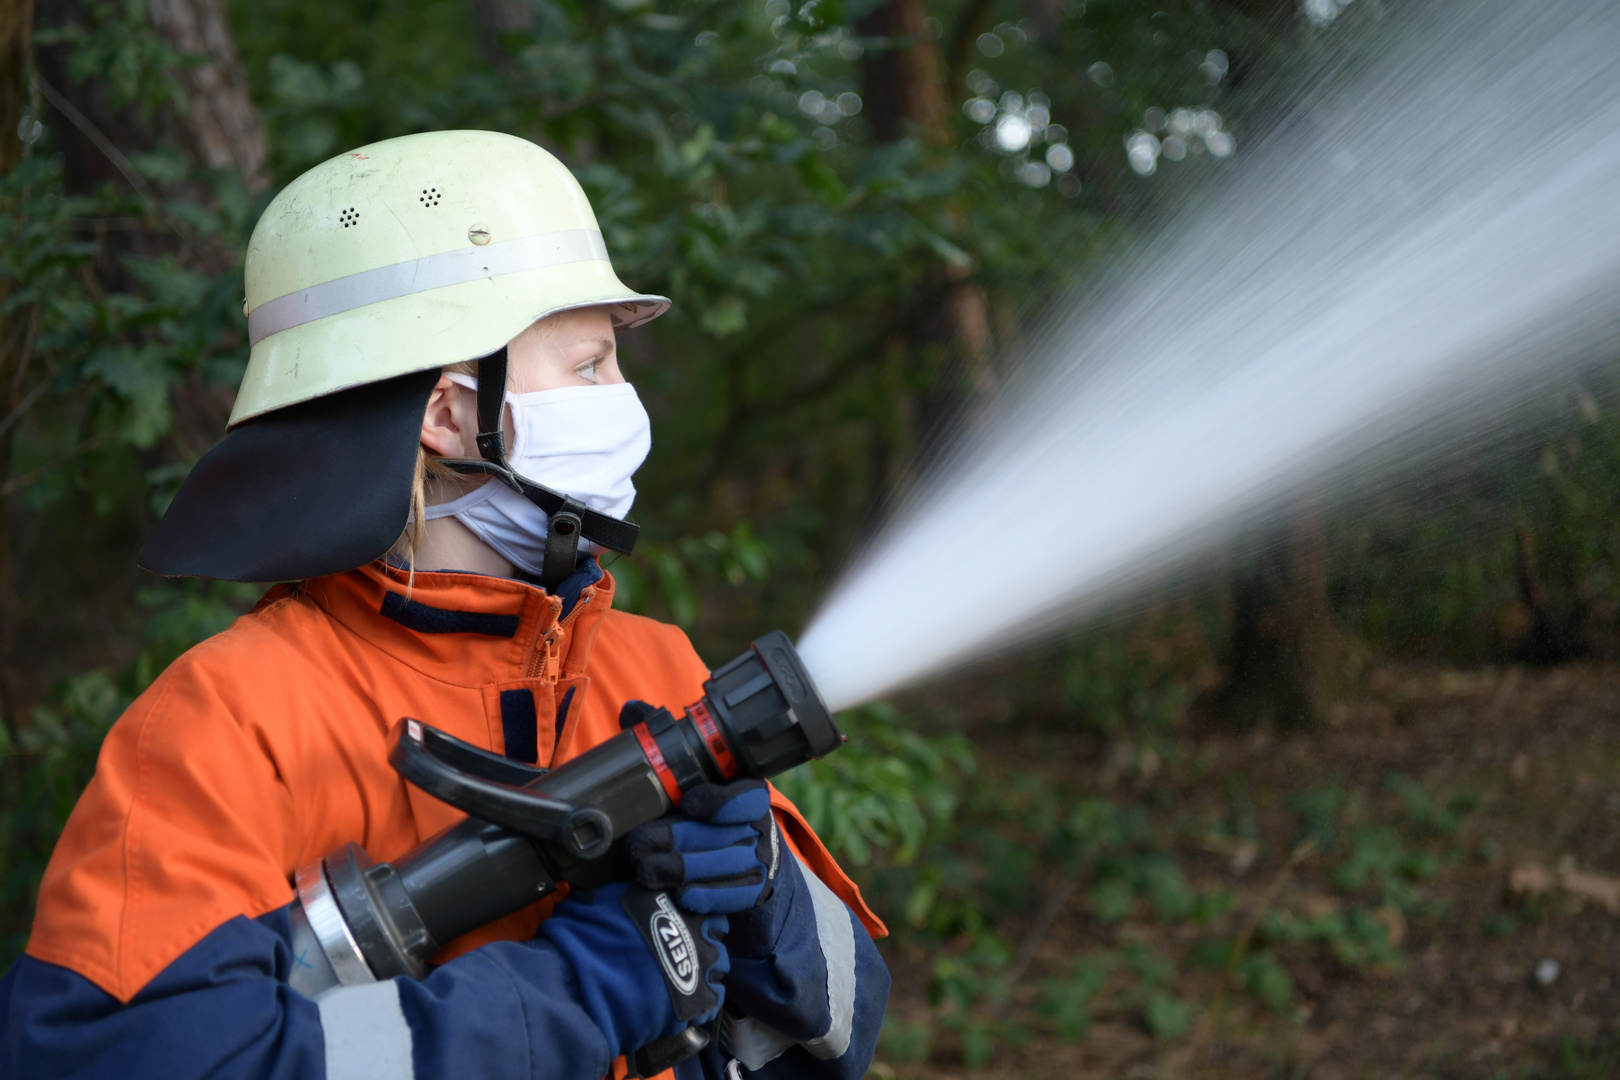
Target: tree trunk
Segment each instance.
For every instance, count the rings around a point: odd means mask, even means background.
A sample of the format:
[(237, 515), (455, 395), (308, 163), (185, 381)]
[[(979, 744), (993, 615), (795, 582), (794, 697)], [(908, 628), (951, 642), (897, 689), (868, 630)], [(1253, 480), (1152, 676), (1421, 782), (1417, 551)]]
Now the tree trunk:
[[(940, 265), (931, 270), (925, 278), (917, 311), (907, 330), (914, 361), (921, 363), (929, 375), (915, 408), (914, 421), (919, 449), (926, 450), (947, 432), (966, 406), (992, 389), (995, 381), (990, 363), (991, 339), (987, 296), (966, 267)], [(922, 0), (889, 0), (857, 23), (861, 37), (888, 39), (890, 46), (869, 51), (861, 64), (866, 115), (877, 140), (888, 142), (911, 136), (936, 153), (950, 146), (950, 75), (936, 46), (926, 32), (927, 11)], [(975, 12), (983, 5), (971, 4), (968, 9)]]
[(183, 120), (195, 153), (211, 169), (236, 169), (249, 193), (256, 193), (268, 184), (266, 139), (259, 115), (249, 96), (246, 75), (237, 52), (221, 0), (150, 0), (150, 14), (155, 27), (173, 49), (192, 60), (193, 65), (182, 70), (188, 98)]
[(496, 68), (508, 74), (517, 74), (518, 68), (513, 57), (503, 43), (505, 35), (530, 31), (537, 20), (537, 10), (523, 0), (471, 0), (473, 20), (478, 29), (481, 50), (486, 60)]
[(1251, 566), (1234, 575), (1232, 624), (1227, 653), (1225, 685), (1206, 702), (1212, 720), (1243, 728), (1262, 725), (1297, 729), (1319, 723), (1331, 692), (1337, 657), (1336, 639), (1327, 590), (1327, 558), (1325, 524), (1318, 499), (1303, 500), (1290, 521), (1274, 532)]
[(936, 147), (948, 144), (950, 135), (946, 119), (948, 104), (946, 78), (937, 49), (927, 35), (925, 27), (927, 13), (922, 0), (890, 0), (856, 24), (861, 37), (889, 39), (889, 46), (868, 52), (862, 66), (866, 114), (878, 141), (892, 142), (908, 134), (916, 134), (925, 144)]
[[(194, 174), (167, 187), (143, 177), (130, 160), (160, 145), (181, 145), (198, 166), (237, 172), (246, 191), (261, 191), (269, 182), (265, 137), (220, 0), (150, 0), (145, 7), (97, 6), (82, 0), (54, 0), (37, 8), (36, 41), (48, 31), (91, 25), (96, 18), (117, 18), (137, 34), (155, 33), (188, 60), (171, 70), (186, 92), (182, 106), (152, 110), (115, 105), (110, 79), (99, 73), (77, 82), (70, 71), (71, 37), (21, 51), (19, 59), (0, 69), (8, 83), (26, 68), (35, 71), (53, 152), (61, 154), (60, 184), (73, 195), (92, 193), (105, 185), (137, 192), (152, 210), (141, 222), (108, 229), (91, 222), (81, 235), (96, 246), (82, 272), (93, 290), (142, 292), (146, 287), (131, 274), (127, 256), (173, 257), (184, 269), (239, 282), (241, 253), (234, 237), (201, 234), (167, 209), (171, 199), (205, 204), (213, 198), (213, 186)], [(11, 698), (2, 705), (11, 715), (24, 714), (43, 677), (35, 652), (61, 643), (41, 644), (40, 634), (65, 634), (44, 594), (47, 574), (33, 572), (35, 562), (62, 567), (62, 552), (38, 550), (21, 528), (28, 520), (12, 499), (0, 498), (0, 691)], [(170, 391), (174, 416), (167, 447), (149, 452), (137, 465), (151, 466), (194, 457), (221, 435), (230, 407), (229, 395), (208, 384), (197, 369)], [(51, 406), (56, 384), (45, 384), (41, 361), (8, 348), (15, 336), (0, 336), (0, 417), (9, 417), (39, 401), (41, 409)], [(86, 611), (107, 611), (140, 580), (122, 569), (134, 552), (114, 561), (120, 571), (85, 589), (106, 590)], [(0, 479), (10, 473), (14, 439), (30, 437), (30, 420), (0, 422)], [(0, 144), (11, 150), (16, 112), (0, 101)], [(147, 341), (143, 327), (123, 329), (132, 345)], [(105, 662), (99, 646), (85, 646), (90, 665)], [(37, 633), (25, 639), (18, 628), (40, 617)], [(72, 637), (75, 648), (96, 636), (80, 628)], [(18, 0), (0, 0), (0, 12), (8, 15)], [(25, 310), (14, 318), (33, 320), (34, 312)], [(102, 642), (118, 636), (108, 625)], [(97, 617), (86, 613), (80, 622), (91, 624)], [(139, 538), (132, 533), (127, 542), (132, 550)]]
[[(0, 174), (10, 173), (32, 147), (38, 103), (31, 81), (30, 49), (34, 12), (34, 0), (0, 0)], [(33, 311), (21, 311), (0, 318), (0, 423), (11, 429), (36, 331)], [(9, 656), (15, 621), (12, 614), (16, 577), (9, 498), (0, 498), (0, 656)], [(9, 672), (0, 665), (0, 718), (15, 735), (17, 712)], [(9, 476), (11, 436), (0, 434), (0, 479)], [(10, 295), (10, 285), (0, 278), (0, 304)], [(16, 117), (17, 128), (10, 128)]]
[(1519, 658), (1534, 666), (1553, 666), (1580, 658), (1590, 652), (1585, 630), (1587, 606), (1578, 599), (1561, 605), (1554, 602), (1538, 568), (1532, 528), (1529, 524), (1520, 524), (1516, 532), (1516, 569), (1521, 598), (1531, 616), (1531, 626), (1517, 651)]
[(25, 145), (23, 137), (26, 133), (18, 126), (18, 137), (12, 137), (10, 128), (15, 118), (20, 123), (26, 111), (30, 114), (31, 89), (28, 83), (29, 64), (28, 59), (33, 18), (34, 0), (0, 0), (0, 124), (4, 124), (4, 138), (0, 140), (0, 172), (8, 172), (18, 163)]

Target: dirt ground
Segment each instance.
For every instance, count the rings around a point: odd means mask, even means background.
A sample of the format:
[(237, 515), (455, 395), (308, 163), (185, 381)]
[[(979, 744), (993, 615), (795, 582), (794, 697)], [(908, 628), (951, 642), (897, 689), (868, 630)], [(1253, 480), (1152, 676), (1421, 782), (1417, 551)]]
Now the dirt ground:
[[(1471, 791), (1478, 797), (1449, 843), (1455, 855), (1421, 889), (1435, 916), (1408, 920), (1391, 910), (1388, 927), (1406, 960), (1402, 969), (1348, 969), (1324, 949), (1278, 950), (1295, 984), (1294, 1005), (1281, 1015), (1225, 985), (1221, 972), (1185, 969), (1177, 990), (1197, 1007), (1190, 1030), (1176, 1039), (1156, 1040), (1142, 1022), (1139, 1009), (1111, 1008), (1107, 987), (1094, 1001), (1090, 1033), (1072, 1043), (1041, 1035), (1020, 1046), (1001, 1045), (986, 1065), (968, 1070), (951, 1034), (938, 1037), (927, 1064), (878, 1062), (877, 1075), (897, 1078), (1282, 1077), (1330, 1080), (1395, 1077), (1620, 1077), (1620, 704), (1620, 665), (1592, 665), (1549, 670), (1503, 669), (1462, 672), (1410, 666), (1373, 671), (1361, 698), (1336, 707), (1327, 726), (1308, 735), (1203, 735), (1182, 759), (1122, 780), (1117, 755), (1098, 755), (1097, 742), (1053, 724), (988, 724), (974, 731), (984, 776), (1003, 762), (1037, 768), (1053, 783), (1112, 789), (1122, 798), (1145, 772), (1173, 798), (1155, 816), (1177, 821), (1181, 864), (1199, 891), (1225, 887), (1235, 895), (1226, 930), (1241, 933), (1269, 909), (1309, 913), (1339, 906), (1323, 859), (1297, 847), (1298, 821), (1285, 810), (1291, 794), (1329, 784), (1375, 794), (1393, 771), (1436, 791)], [(1042, 930), (1038, 914), (1016, 930), (1032, 958), (1011, 991), (1010, 1015), (1033, 1014), (1042, 979), (1061, 977), (1079, 955), (1138, 939), (1169, 956), (1184, 952), (1197, 927), (1148, 919), (1103, 926), (1078, 891), (1055, 882), (1042, 908), (1057, 913)], [(1237, 780), (1254, 808), (1256, 843), (1222, 848), (1186, 825), (1225, 814)], [(922, 1019), (930, 959), (919, 951), (890, 957), (896, 978), (890, 1016)]]

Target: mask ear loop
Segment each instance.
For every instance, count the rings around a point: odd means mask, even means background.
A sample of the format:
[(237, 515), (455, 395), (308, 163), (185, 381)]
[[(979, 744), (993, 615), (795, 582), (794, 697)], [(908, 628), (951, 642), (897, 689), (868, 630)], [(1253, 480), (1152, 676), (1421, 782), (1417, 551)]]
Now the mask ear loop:
[(637, 525), (597, 513), (578, 500), (517, 475), (509, 465), (502, 422), (508, 366), (508, 351), (503, 347), (479, 361), (477, 408), (479, 430), (475, 442), (483, 459), (444, 459), (443, 464), (462, 473), (481, 472), (496, 476), (548, 515), (547, 544), (539, 581), (550, 592), (577, 569), (579, 542), (582, 536), (611, 549), (629, 555), (639, 531)]

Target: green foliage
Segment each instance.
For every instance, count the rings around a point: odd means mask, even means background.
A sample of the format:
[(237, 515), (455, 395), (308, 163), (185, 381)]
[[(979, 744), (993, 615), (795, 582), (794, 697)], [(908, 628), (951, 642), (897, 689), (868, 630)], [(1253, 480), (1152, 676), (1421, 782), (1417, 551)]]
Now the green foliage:
[(1391, 899), (1407, 896), (1403, 884), (1431, 879), (1438, 868), (1437, 859), (1425, 852), (1412, 850), (1397, 831), (1384, 827), (1369, 827), (1358, 830), (1353, 837), (1349, 857), (1334, 871), (1335, 884), (1348, 891), (1359, 891), (1371, 886), (1381, 887)]
[(921, 733), (889, 705), (878, 703), (840, 714), (839, 724), (851, 741), (838, 753), (806, 764), (774, 781), (798, 805), (829, 849), (862, 866), (871, 860), (873, 848), (889, 849), (895, 861), (903, 865), (913, 861), (931, 832), (949, 824), (959, 802), (960, 784), (975, 768), (970, 744), (960, 735)]
[(1159, 991), (1150, 994), (1143, 1008), (1144, 1022), (1152, 1034), (1163, 1039), (1173, 1039), (1186, 1033), (1192, 1023), (1193, 1009), (1189, 1004), (1166, 992)]
[[(1276, 1016), (1297, 1020), (1300, 1001), (1293, 966), (1325, 961), (1345, 971), (1379, 975), (1399, 973), (1406, 963), (1397, 938), (1408, 918), (1434, 917), (1439, 911), (1423, 887), (1466, 843), (1468, 816), (1479, 799), (1392, 774), (1372, 792), (1335, 782), (1300, 788), (1283, 801), (1292, 820), (1278, 823), (1282, 834), (1297, 836), (1287, 875), (1306, 863), (1337, 896), (1314, 895), (1301, 914), (1285, 892), (1262, 891), (1267, 906), (1238, 905), (1230, 888), (1195, 889), (1188, 877), (1184, 838), (1203, 834), (1178, 817), (1173, 799), (1117, 799), (1031, 775), (980, 776), (954, 812), (929, 831), (921, 855), (909, 866), (880, 866), (867, 895), (906, 918), (892, 921), (902, 949), (920, 947), (931, 956), (929, 999), (936, 1010), (931, 1024), (897, 1030), (895, 1046), (910, 1055), (933, 1052), (935, 1032), (953, 1033), (965, 1061), (989, 1062), (999, 1046), (1016, 1044), (1036, 1030), (1066, 1041), (1085, 1040), (1098, 1016), (1128, 1021), (1166, 1042), (1186, 1036), (1202, 1011), (1219, 1008), (1229, 991), (1245, 995)], [(1087, 946), (1064, 976), (1040, 978), (1029, 1015), (1019, 1011), (1012, 943), (1049, 915), (1035, 910), (1056, 903), (1060, 911), (1071, 894), (1086, 906), (1083, 917), (1066, 916), (1108, 944)], [(917, 1061), (897, 1051), (890, 1061)]]
[(702, 537), (687, 537), (672, 543), (639, 545), (635, 559), (605, 557), (604, 564), (611, 569), (618, 588), (614, 598), (614, 607), (638, 613), (657, 610), (685, 629), (696, 625), (703, 611), (701, 596), (728, 583), (733, 589), (758, 584), (768, 579), (774, 554), (770, 544), (756, 537), (747, 522), (739, 522), (728, 534), (715, 530)]
[(1310, 842), (1319, 850), (1330, 850), (1337, 841), (1340, 816), (1346, 801), (1345, 793), (1337, 786), (1327, 786), (1296, 793), (1288, 799), (1288, 808), (1299, 820), (1298, 843)]
[(886, 1060), (904, 1063), (921, 1062), (925, 1060), (933, 1043), (933, 1033), (930, 1025), (923, 1023), (910, 1023), (891, 1013), (883, 1021), (880, 1038), (880, 1052)]
[(1347, 911), (1336, 911), (1310, 918), (1301, 918), (1285, 911), (1269, 912), (1260, 927), (1265, 940), (1281, 943), (1311, 943), (1326, 946), (1337, 961), (1349, 970), (1381, 969), (1398, 970), (1404, 966), (1404, 959), (1391, 943), (1387, 924), (1374, 913), (1360, 907), (1352, 907)]
[[(1111, 629), (1077, 635), (1067, 644), (1063, 656), (1065, 702), (1083, 723), (1105, 732), (1129, 732), (1137, 738), (1166, 735), (1175, 719), (1183, 715), (1191, 698), (1190, 689), (1163, 649), (1145, 648)], [(1153, 631), (1143, 627), (1143, 636)]]
[(1478, 806), (1479, 794), (1469, 791), (1462, 791), (1441, 797), (1412, 778), (1393, 773), (1385, 777), (1385, 787), (1399, 797), (1403, 804), (1403, 813), (1409, 823), (1420, 830), (1448, 840), (1455, 836), (1464, 816)]
[(75, 83), (95, 79), (105, 82), (115, 107), (135, 105), (147, 116), (165, 105), (184, 101), (184, 93), (177, 72), (184, 60), (153, 30), (142, 0), (89, 0), (84, 6), (86, 20), (36, 32), (35, 39), (37, 46), (67, 46), (67, 73)]
[(1609, 655), (1620, 645), (1620, 524), (1620, 496), (1612, 479), (1620, 469), (1620, 367), (1605, 359), (1566, 384), (1547, 387), (1542, 405), (1513, 417), (1496, 442), (1465, 456), (1440, 457), (1433, 466), (1396, 482), (1385, 476), (1344, 505), (1335, 537), (1332, 590), (1347, 628), (1383, 652), (1437, 658), (1456, 663), (1492, 662), (1525, 655), (1531, 621), (1520, 582), (1519, 529), (1528, 530), (1534, 563), (1555, 617), (1570, 626), (1578, 646)]
[(1526, 1080), (1593, 1080), (1613, 1076), (1620, 1067), (1620, 1042), (1610, 1034), (1586, 1043), (1572, 1036), (1562, 1037), (1540, 1063), (1519, 1070)]
[(1092, 1021), (1091, 1004), (1103, 987), (1113, 966), (1111, 957), (1086, 957), (1077, 962), (1066, 979), (1042, 982), (1040, 1012), (1051, 1021), (1054, 1032), (1065, 1041), (1078, 1041), (1089, 1033)]
[(1262, 951), (1245, 956), (1236, 967), (1234, 972), (1237, 984), (1274, 1012), (1283, 1014), (1288, 1011), (1294, 1001), (1295, 987), (1293, 977), (1272, 952)]
[(1194, 1009), (1170, 990), (1176, 978), (1176, 968), (1169, 960), (1142, 943), (1127, 940), (1123, 949), (1124, 964), (1136, 976), (1136, 985), (1126, 996), (1125, 1001), (1139, 1001), (1143, 1023), (1154, 1036), (1163, 1039), (1173, 1039), (1186, 1033), (1192, 1023)]

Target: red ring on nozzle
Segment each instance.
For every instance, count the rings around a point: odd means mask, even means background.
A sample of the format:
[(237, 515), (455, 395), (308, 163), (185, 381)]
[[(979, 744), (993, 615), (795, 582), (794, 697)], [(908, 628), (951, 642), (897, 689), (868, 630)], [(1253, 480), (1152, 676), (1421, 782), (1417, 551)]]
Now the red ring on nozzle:
[(689, 707), (687, 711), (705, 742), (725, 778), (729, 780), (735, 778), (741, 770), (724, 737), (703, 701), (700, 700)]
[(664, 788), (673, 806), (678, 807), (681, 801), (682, 793), (676, 778), (670, 769), (660, 749), (645, 723), (638, 723), (631, 728), (635, 735), (647, 760)]

